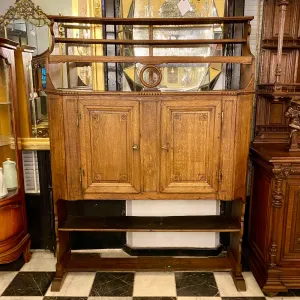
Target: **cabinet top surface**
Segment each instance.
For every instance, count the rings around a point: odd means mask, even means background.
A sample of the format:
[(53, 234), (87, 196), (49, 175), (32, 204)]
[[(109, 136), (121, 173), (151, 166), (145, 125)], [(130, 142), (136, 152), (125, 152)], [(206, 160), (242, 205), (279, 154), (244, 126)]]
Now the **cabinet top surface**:
[(159, 96), (161, 95), (166, 96), (180, 96), (184, 95), (194, 97), (192, 96), (207, 95), (223, 95), (236, 96), (240, 94), (245, 94), (254, 93), (254, 89), (240, 90), (212, 90), (208, 91), (186, 92), (179, 92), (173, 91), (167, 92), (163, 92), (159, 90), (146, 90), (138, 92), (126, 91), (101, 91), (89, 90), (67, 89), (47, 89), (46, 92), (48, 94), (69, 95), (76, 95), (80, 96), (87, 95), (102, 95), (102, 96), (106, 95), (110, 96), (115, 95), (115, 96), (119, 95), (131, 97), (129, 96), (154, 96), (152, 95)]
[(274, 163), (287, 162), (287, 163), (291, 162), (295, 162), (300, 163), (300, 152), (294, 152), (288, 151), (288, 145), (284, 144), (252, 144), (250, 148), (250, 152), (254, 155), (258, 156), (264, 159), (269, 162)]

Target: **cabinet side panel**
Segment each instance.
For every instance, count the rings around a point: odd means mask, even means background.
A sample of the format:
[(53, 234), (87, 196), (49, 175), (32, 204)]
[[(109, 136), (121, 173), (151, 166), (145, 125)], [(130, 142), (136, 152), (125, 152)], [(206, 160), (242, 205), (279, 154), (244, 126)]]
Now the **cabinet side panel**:
[(80, 172), (80, 164), (79, 141), (79, 131), (78, 122), (80, 122), (77, 115), (78, 112), (77, 101), (74, 97), (64, 97), (63, 105), (64, 109), (64, 126), (65, 134), (66, 156), (67, 179), (68, 191), (68, 200), (80, 200), (82, 195), (81, 193)]
[(52, 177), (53, 193), (54, 200), (61, 199), (66, 199), (67, 186), (66, 183), (66, 172), (65, 155), (64, 132), (63, 123), (64, 125), (63, 110), (62, 97), (54, 95), (48, 94), (48, 103), (49, 125), (50, 130), (49, 131), (50, 142), (51, 158)]
[(245, 199), (246, 193), (246, 182), (248, 167), (248, 159), (250, 140), (251, 121), (252, 113), (252, 108), (253, 94), (247, 94), (245, 95), (239, 95), (237, 105), (236, 127), (235, 132), (235, 172), (235, 189), (234, 198), (240, 198)]
[(221, 141), (221, 157), (220, 168), (222, 173), (220, 175), (222, 177), (220, 181), (219, 200), (233, 200), (233, 182), (234, 174), (233, 170), (234, 162), (232, 153), (234, 152), (234, 140), (235, 120), (236, 102), (236, 98), (223, 98), (223, 102), (222, 106), (223, 116), (222, 128)]
[(268, 251), (266, 251), (268, 248), (268, 233), (270, 226), (269, 221), (270, 223), (271, 198), (271, 177), (267, 174), (262, 166), (254, 162), (253, 177), (252, 192), (250, 204), (249, 234), (248, 235), (249, 244), (256, 257), (261, 261), (266, 262), (268, 259)]

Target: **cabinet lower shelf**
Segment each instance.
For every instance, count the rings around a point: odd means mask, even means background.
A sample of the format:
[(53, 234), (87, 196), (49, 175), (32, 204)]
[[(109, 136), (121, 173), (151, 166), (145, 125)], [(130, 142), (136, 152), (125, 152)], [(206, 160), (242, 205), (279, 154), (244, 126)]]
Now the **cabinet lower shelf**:
[(69, 216), (67, 220), (57, 229), (60, 231), (86, 231), (119, 232), (238, 232), (241, 230), (241, 226), (238, 220), (232, 217), (218, 216), (182, 216), (160, 217), (148, 217), (132, 216), (110, 217), (79, 217)]
[(229, 271), (233, 269), (232, 264), (227, 256), (211, 257), (168, 257), (164, 256), (160, 257), (139, 257), (117, 258), (102, 258), (99, 254), (77, 253), (72, 253), (66, 263), (65, 269), (68, 271), (134, 271), (138, 270), (141, 271), (156, 271), (160, 270), (181, 271), (200, 271), (198, 270), (207, 271), (216, 271), (220, 270), (225, 271)]

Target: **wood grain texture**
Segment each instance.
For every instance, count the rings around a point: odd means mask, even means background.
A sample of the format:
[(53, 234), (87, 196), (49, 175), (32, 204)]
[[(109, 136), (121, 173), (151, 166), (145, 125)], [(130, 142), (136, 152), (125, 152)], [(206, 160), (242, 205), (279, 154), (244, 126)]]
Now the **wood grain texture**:
[(190, 100), (189, 105), (185, 106), (181, 101), (170, 101), (161, 103), (161, 118), (162, 122), (161, 127), (161, 191), (165, 193), (216, 193), (218, 190), (218, 174), (215, 173), (219, 166), (221, 115), (221, 101), (209, 99), (211, 100), (194, 101)]
[(65, 139), (64, 122), (64, 116), (63, 101), (62, 97), (57, 96), (53, 96), (49, 93), (48, 103), (49, 125), (50, 131), (49, 129), (50, 144), (51, 154), (52, 174), (52, 178), (53, 192), (54, 202), (58, 199), (65, 199), (67, 192), (67, 181), (66, 177), (67, 173), (66, 168)]
[[(57, 131), (58, 137), (53, 137), (63, 160), (58, 162), (59, 167), (62, 163), (63, 178), (58, 180), (59, 184), (68, 181), (67, 188), (62, 190), (65, 194), (61, 199), (76, 200), (83, 199), (169, 199), (168, 194), (172, 194), (172, 199), (210, 199), (231, 200), (242, 196), (236, 190), (245, 191), (245, 185), (247, 166), (246, 164), (252, 103), (252, 94), (248, 93), (239, 95), (225, 96), (218, 100), (212, 95), (192, 94), (158, 94), (155, 98), (150, 95), (139, 95), (133, 96), (129, 93), (102, 93), (99, 99), (97, 93), (78, 93), (61, 98), (48, 90), (50, 106), (54, 109), (62, 107), (63, 115), (55, 115), (54, 122), (63, 122), (65, 127)], [(235, 175), (237, 182), (233, 183), (231, 178)], [(236, 155), (231, 154), (234, 149)]]
[(81, 166), (79, 156), (79, 129), (78, 122), (80, 122), (80, 117), (78, 114), (78, 99), (79, 98), (72, 96), (62, 98), (63, 103), (64, 123), (65, 141), (66, 149), (65, 147), (66, 170), (67, 174), (66, 178), (66, 182), (68, 190), (68, 195), (69, 199), (79, 199), (82, 197), (82, 193), (80, 173)]
[(234, 199), (240, 198), (245, 201), (246, 191), (246, 184), (248, 165), (248, 155), (250, 143), (250, 127), (252, 116), (252, 112), (253, 104), (252, 106), (253, 99), (253, 95), (249, 94), (250, 95), (239, 95), (237, 103), (236, 119), (235, 138), (235, 151), (234, 157), (235, 161), (234, 166), (235, 181), (234, 188)]
[(79, 100), (79, 111), (82, 117), (80, 124), (80, 149), (82, 161), (82, 183), (83, 193), (138, 193), (140, 190), (140, 138), (139, 115), (139, 101), (123, 101), (112, 98), (113, 104), (104, 100), (95, 100), (93, 101)]

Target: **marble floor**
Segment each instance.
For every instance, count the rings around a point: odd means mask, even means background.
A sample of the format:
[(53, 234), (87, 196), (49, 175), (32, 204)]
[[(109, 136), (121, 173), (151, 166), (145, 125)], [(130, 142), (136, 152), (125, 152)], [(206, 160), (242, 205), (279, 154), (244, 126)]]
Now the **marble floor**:
[[(247, 287), (247, 292), (238, 292), (235, 287), (229, 273), (225, 272), (204, 273), (202, 272), (149, 272), (123, 273), (107, 272), (69, 273), (60, 292), (50, 292), (51, 282), (54, 276), (56, 259), (50, 252), (42, 251), (35, 251), (30, 262), (26, 264), (20, 259), (13, 263), (6, 265), (0, 265), (0, 300), (84, 300), (88, 299), (101, 300), (223, 300), (235, 300), (255, 300), (266, 299), (255, 280), (251, 272), (243, 272)], [(273, 299), (289, 299), (291, 300), (300, 299), (300, 290), (293, 290), (279, 295)], [(111, 250), (101, 252), (101, 256), (122, 256), (127, 254)]]

